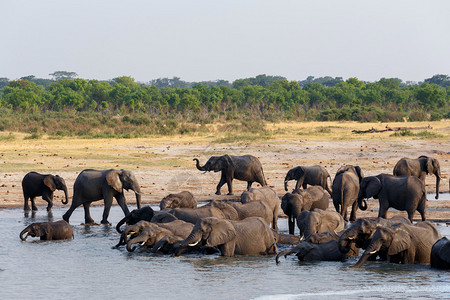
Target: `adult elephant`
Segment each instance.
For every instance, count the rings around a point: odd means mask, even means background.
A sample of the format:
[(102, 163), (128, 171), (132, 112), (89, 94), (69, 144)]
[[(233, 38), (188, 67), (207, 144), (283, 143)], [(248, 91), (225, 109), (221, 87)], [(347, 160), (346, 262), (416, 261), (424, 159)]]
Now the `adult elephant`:
[(323, 233), (315, 233), (310, 235), (303, 241), (296, 246), (291, 249), (288, 249), (278, 254), (275, 259), (277, 264), (279, 263), (279, 257), (283, 256), (287, 257), (287, 255), (293, 254), (297, 255), (298, 259), (301, 261), (343, 261), (347, 256), (351, 256), (350, 252), (348, 255), (340, 252), (339, 250), (338, 243), (339, 236), (333, 232), (325, 232)]
[(149, 223), (152, 219), (154, 215), (154, 210), (149, 206), (145, 206), (138, 209), (133, 210), (117, 223), (116, 228), (117, 233), (122, 233), (122, 231), (120, 228), (123, 224), (132, 225), (133, 225), (142, 220), (149, 221)]
[(276, 192), (268, 186), (264, 186), (257, 188), (252, 188), (248, 191), (244, 191), (241, 195), (241, 203), (245, 204), (250, 202), (259, 201), (263, 202), (271, 209), (272, 213), (272, 229), (278, 230), (277, 222), (280, 209), (280, 202)]
[(166, 211), (172, 215), (176, 218), (193, 224), (196, 224), (198, 220), (203, 218), (210, 217), (222, 218), (226, 218), (225, 214), (217, 207), (207, 206), (204, 206), (196, 208), (176, 208), (172, 210)]
[(174, 194), (170, 194), (166, 196), (161, 200), (160, 205), (160, 210), (178, 208), (180, 207), (195, 208), (197, 207), (197, 202), (194, 198), (193, 194), (191, 192), (187, 191), (182, 191), (182, 192)]
[(336, 212), (332, 211), (328, 211), (320, 209), (314, 209), (313, 211), (309, 211), (305, 210), (300, 213), (297, 218), (297, 225), (300, 231), (300, 236), (304, 236), (306, 237), (313, 233), (332, 232), (338, 232), (344, 229), (345, 224), (344, 220), (341, 215)]
[(416, 177), (410, 176), (395, 176), (388, 174), (380, 174), (378, 175), (365, 177), (361, 182), (358, 197), (358, 206), (363, 210), (367, 210), (367, 204), (365, 199), (372, 197), (379, 200), (379, 212), (378, 217), (386, 218), (389, 207), (392, 207), (398, 210), (407, 211), (408, 219), (412, 222), (413, 216), (416, 209), (421, 215), (422, 221), (426, 221), (426, 190), (422, 181)]
[(35, 237), (40, 237), (40, 240), (58, 240), (69, 239), (73, 238), (73, 230), (69, 223), (63, 220), (53, 222), (47, 222), (33, 223), (28, 226), (23, 230), (21, 231), (19, 236), (22, 241), (26, 241), (28, 236)]
[(272, 212), (270, 208), (264, 202), (260, 201), (253, 201), (245, 204), (238, 202), (233, 202), (219, 201), (213, 200), (210, 205), (219, 209), (220, 209), (225, 216), (226, 219), (233, 220), (243, 220), (249, 217), (259, 217), (263, 219), (268, 225), (272, 222), (273, 218)]
[(332, 197), (334, 206), (337, 212), (341, 214), (345, 221), (349, 221), (347, 214), (348, 207), (351, 207), (350, 221), (356, 221), (356, 212), (358, 207), (356, 199), (358, 195), (359, 190), (361, 181), (364, 176), (362, 171), (359, 166), (346, 165), (338, 169), (332, 184)]
[(288, 217), (288, 222), (289, 234), (294, 234), (295, 228), (295, 222), (299, 214), (304, 210), (310, 211), (316, 209), (316, 208), (326, 210), (329, 205), (329, 196), (323, 188), (319, 186), (313, 186), (303, 190), (296, 190), (296, 193), (287, 193), (282, 197), (281, 206), (282, 210)]
[(68, 204), (68, 196), (67, 187), (64, 179), (58, 175), (45, 174), (41, 174), (36, 172), (28, 172), (24, 177), (22, 181), (22, 187), (24, 198), (24, 210), (29, 212), (30, 208), (28, 202), (28, 198), (31, 202), (32, 210), (34, 211), (38, 210), (35, 204), (35, 198), (38, 196), (42, 196), (42, 199), (48, 202), (47, 211), (50, 211), (53, 205), (53, 196), (55, 190), (60, 190), (64, 191), (65, 198), (61, 200), (63, 204)]
[(201, 243), (209, 247), (217, 247), (220, 251), (222, 256), (247, 255), (265, 255), (277, 253), (276, 241), (272, 231), (265, 221), (258, 217), (250, 217), (243, 220), (237, 221), (209, 217), (198, 220), (188, 238), (183, 241), (176, 252), (176, 257), (185, 251), (187, 247), (191, 247)]
[(369, 245), (357, 263), (353, 267), (358, 269), (367, 261), (369, 257), (381, 250), (386, 250), (388, 255), (389, 260), (393, 263), (412, 264), (429, 264), (432, 247), (441, 236), (436, 228), (432, 223), (426, 221), (420, 222), (415, 225), (411, 225), (402, 223), (397, 224), (392, 227), (378, 227), (373, 236)]
[(285, 191), (288, 191), (288, 181), (293, 180), (297, 180), (296, 185), (294, 190), (300, 190), (300, 188), (306, 189), (307, 185), (316, 186), (320, 186), (323, 188), (331, 195), (331, 192), (328, 186), (328, 178), (331, 178), (327, 170), (324, 167), (316, 165), (318, 166), (298, 166), (289, 170), (285, 177), (284, 183)]
[(107, 219), (114, 198), (116, 198), (117, 202), (124, 212), (125, 216), (129, 214), (129, 210), (127, 206), (124, 194), (124, 190), (131, 190), (135, 192), (136, 197), (137, 209), (141, 208), (141, 193), (139, 184), (133, 173), (129, 171), (112, 169), (100, 171), (100, 170), (87, 169), (82, 171), (78, 176), (74, 184), (74, 193), (71, 206), (67, 212), (63, 216), (64, 220), (69, 221), (70, 216), (77, 207), (83, 204), (85, 213), (85, 224), (95, 224), (94, 220), (91, 218), (89, 209), (91, 202), (103, 199), (105, 205), (101, 224), (109, 224)]
[(432, 268), (445, 269), (447, 270), (450, 269), (450, 242), (445, 236), (437, 241), (436, 242), (431, 249), (430, 264)]
[[(370, 243), (373, 235), (377, 228), (382, 226), (385, 227), (391, 227), (396, 224), (399, 223), (411, 224), (411, 222), (405, 217), (396, 216), (390, 219), (379, 218), (359, 218), (346, 229), (341, 235), (339, 239), (339, 248), (342, 253), (347, 253), (353, 247), (359, 248), (366, 249)], [(383, 259), (387, 259), (387, 253), (382, 252), (380, 253), (379, 251), (378, 255)], [(372, 256), (374, 257), (368, 258), (373, 261), (377, 255)]]
[(426, 156), (421, 156), (417, 159), (403, 158), (398, 161), (394, 167), (393, 171), (393, 175), (398, 176), (413, 176), (419, 178), (425, 186), (425, 179), (427, 174), (434, 174), (436, 178), (436, 192), (435, 199), (439, 199), (439, 185), (441, 177), (440, 165), (437, 159)]
[(211, 156), (204, 166), (200, 166), (199, 160), (196, 158), (192, 159), (196, 162), (196, 166), (198, 170), (207, 172), (208, 171), (221, 172), (221, 178), (217, 186), (216, 196), (221, 194), (220, 189), (227, 182), (228, 188), (228, 195), (233, 195), (232, 184), (232, 180), (235, 179), (245, 181), (247, 181), (247, 190), (250, 189), (253, 182), (259, 182), (263, 187), (267, 185), (260, 160), (254, 156), (250, 155), (238, 156), (225, 155), (221, 156)]

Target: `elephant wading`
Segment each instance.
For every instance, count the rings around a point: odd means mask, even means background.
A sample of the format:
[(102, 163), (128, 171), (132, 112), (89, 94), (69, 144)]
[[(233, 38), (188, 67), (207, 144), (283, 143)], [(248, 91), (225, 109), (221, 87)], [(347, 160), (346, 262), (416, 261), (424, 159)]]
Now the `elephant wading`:
[(309, 211), (305, 210), (300, 213), (297, 218), (297, 224), (300, 231), (300, 236), (304, 236), (307, 237), (311, 234), (315, 233), (330, 232), (338, 232), (343, 230), (345, 225), (344, 220), (341, 215), (336, 212), (332, 211), (327, 211), (320, 209), (314, 209), (313, 211)]
[(238, 156), (225, 155), (221, 156), (211, 156), (204, 166), (200, 166), (199, 161), (196, 157), (192, 160), (196, 161), (196, 168), (201, 171), (212, 171), (217, 172), (221, 171), (221, 177), (217, 187), (216, 195), (221, 195), (220, 189), (226, 182), (228, 186), (228, 195), (233, 195), (232, 184), (232, 180), (235, 179), (245, 181), (247, 181), (247, 190), (250, 189), (253, 182), (259, 182), (263, 187), (267, 185), (264, 175), (261, 163), (260, 163), (259, 159), (251, 155)]
[(444, 269), (449, 270), (450, 268), (450, 242), (446, 237), (442, 237), (444, 238), (439, 239), (433, 246), (431, 251), (430, 264), (432, 268)]
[(300, 188), (306, 189), (307, 185), (316, 186), (320, 186), (323, 188), (331, 195), (331, 192), (328, 186), (327, 178), (331, 178), (328, 172), (324, 167), (320, 166), (298, 166), (288, 171), (285, 177), (284, 183), (285, 191), (288, 191), (288, 181), (293, 180), (297, 180), (296, 185), (294, 190), (300, 190)]
[(135, 192), (136, 197), (137, 209), (141, 208), (141, 193), (139, 183), (132, 172), (124, 170), (117, 170), (113, 169), (101, 171), (97, 170), (88, 169), (82, 171), (78, 176), (74, 184), (74, 193), (71, 206), (67, 212), (63, 216), (64, 220), (69, 221), (70, 216), (77, 207), (83, 204), (85, 213), (85, 224), (95, 224), (94, 220), (91, 218), (89, 209), (91, 202), (103, 199), (105, 205), (101, 224), (109, 224), (107, 219), (113, 202), (113, 197), (116, 198), (117, 202), (124, 212), (125, 216), (129, 214), (129, 210), (127, 206), (124, 194), (124, 190), (131, 190)]
[(191, 247), (201, 243), (209, 247), (217, 247), (220, 251), (222, 256), (247, 255), (261, 255), (276, 254), (277, 250), (276, 241), (272, 231), (268, 225), (259, 217), (250, 217), (240, 221), (235, 221), (210, 217), (199, 220), (194, 227), (188, 238), (184, 240), (176, 252), (177, 257), (188, 247)]
[(210, 206), (220, 209), (225, 216), (226, 219), (233, 220), (243, 220), (249, 217), (259, 217), (265, 221), (268, 225), (272, 222), (273, 218), (271, 209), (264, 202), (260, 201), (254, 201), (247, 203), (243, 204), (239, 202), (231, 202), (212, 200)]
[(22, 230), (20, 234), (20, 239), (25, 242), (28, 236), (35, 237), (40, 237), (40, 240), (56, 240), (73, 239), (73, 230), (69, 223), (63, 220), (53, 222), (49, 222), (33, 223), (28, 226), (23, 230)]
[(259, 201), (263, 202), (271, 209), (273, 217), (271, 223), (272, 221), (272, 229), (278, 230), (277, 222), (280, 209), (280, 202), (278, 197), (276, 193), (273, 189), (268, 186), (257, 188), (252, 188), (248, 191), (244, 191), (241, 195), (241, 203), (245, 204), (250, 202)]
[(414, 264), (429, 264), (432, 247), (441, 236), (434, 225), (428, 221), (420, 222), (415, 225), (410, 225), (402, 223), (398, 223), (391, 227), (378, 227), (373, 236), (369, 245), (357, 263), (352, 267), (359, 268), (367, 261), (369, 257), (381, 250), (387, 251), (388, 257), (391, 263)]
[(426, 156), (421, 156), (417, 159), (403, 158), (398, 161), (395, 166), (392, 173), (396, 176), (413, 176), (419, 178), (425, 186), (425, 179), (427, 174), (434, 174), (436, 178), (436, 192), (435, 199), (439, 199), (439, 185), (441, 177), (440, 166), (439, 162), (437, 159)]
[(425, 214), (426, 212), (426, 190), (424, 184), (417, 177), (409, 176), (395, 176), (388, 174), (380, 174), (376, 176), (365, 177), (361, 182), (358, 198), (358, 206), (363, 210), (367, 210), (367, 202), (363, 199), (372, 197), (379, 200), (379, 212), (378, 217), (386, 218), (389, 207), (392, 207), (398, 210), (407, 211), (408, 219), (412, 222), (414, 213), (416, 210), (421, 214), (422, 222), (426, 220)]
[(362, 171), (359, 166), (353, 166), (350, 165), (339, 168), (333, 181), (332, 188), (332, 197), (334, 206), (337, 212), (341, 214), (345, 221), (348, 221), (347, 213), (348, 207), (352, 207), (350, 217), (350, 221), (356, 221), (356, 212), (358, 207), (356, 199), (357, 199), (361, 181), (364, 176)]
[(152, 219), (154, 215), (154, 210), (149, 206), (145, 206), (138, 209), (134, 209), (121, 220), (119, 222), (116, 226), (116, 230), (118, 233), (122, 233), (121, 226), (126, 223), (128, 225), (133, 225), (142, 220), (149, 221), (149, 223)]
[(288, 216), (288, 220), (289, 234), (294, 234), (295, 228), (295, 222), (298, 216), (302, 211), (306, 210), (310, 211), (316, 209), (316, 208), (326, 210), (329, 205), (329, 196), (322, 187), (318, 186), (313, 186), (303, 190), (296, 190), (296, 193), (287, 193), (282, 197), (281, 206), (284, 213)]
[[(222, 218), (226, 218), (225, 214), (217, 207), (207, 206), (203, 206), (196, 208), (177, 208), (167, 211), (168, 214), (172, 215), (175, 219), (179, 219), (193, 224), (196, 224), (198, 220), (203, 218), (210, 217)], [(152, 221), (159, 220), (161, 216), (165, 219), (169, 219), (169, 216), (162, 214), (157, 216), (155, 216)]]
[(46, 174), (42, 174), (35, 172), (28, 172), (24, 177), (22, 181), (22, 187), (24, 198), (24, 211), (29, 211), (30, 210), (28, 202), (28, 199), (30, 199), (33, 212), (38, 209), (35, 204), (35, 198), (41, 195), (43, 200), (47, 201), (48, 205), (47, 207), (47, 211), (50, 211), (53, 205), (53, 195), (55, 190), (60, 190), (64, 191), (65, 197), (62, 201), (63, 205), (68, 203), (68, 196), (67, 187), (65, 182), (63, 178), (57, 175)]
[(182, 192), (175, 194), (170, 194), (163, 198), (160, 203), (160, 210), (178, 208), (182, 207), (189, 208), (196, 208), (197, 206), (197, 202), (194, 198), (193, 194), (191, 192), (187, 191), (182, 191)]

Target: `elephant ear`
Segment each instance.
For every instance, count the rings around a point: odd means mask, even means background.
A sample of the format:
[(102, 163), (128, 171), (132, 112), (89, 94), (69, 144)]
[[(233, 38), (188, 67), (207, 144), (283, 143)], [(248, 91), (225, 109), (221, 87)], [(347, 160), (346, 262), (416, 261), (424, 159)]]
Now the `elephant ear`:
[(374, 176), (370, 178), (368, 184), (367, 182), (366, 190), (366, 194), (367, 198), (374, 197), (374, 198), (378, 195), (382, 188), (382, 185), (380, 181), (377, 177)]
[(357, 174), (359, 178), (359, 182), (361, 182), (363, 177), (364, 177), (362, 170), (359, 166), (354, 166), (356, 173)]
[(393, 237), (391, 244), (389, 247), (388, 251), (388, 255), (394, 255), (406, 250), (410, 248), (411, 240), (410, 234), (404, 230), (402, 229), (397, 229), (394, 234)]
[(106, 178), (107, 184), (115, 190), (120, 193), (122, 193), (123, 189), (123, 186), (119, 176), (121, 172), (117, 170), (112, 170), (106, 174)]
[(43, 181), (46, 186), (52, 191), (55, 191), (56, 189), (56, 185), (54, 179), (52, 175), (49, 175), (45, 177)]
[(214, 223), (210, 224), (211, 228), (211, 231), (207, 239), (206, 244), (208, 246), (216, 246), (224, 244), (231, 241), (235, 239), (236, 235), (236, 232), (233, 226), (229, 221), (225, 220), (221, 219), (223, 220), (216, 220)]
[[(309, 193), (305, 192), (301, 194), (302, 198), (302, 210), (311, 210), (311, 209), (313, 203), (313, 199), (311, 195)], [(297, 197), (300, 198), (300, 197), (301, 196)]]
[(432, 158), (428, 157), (426, 159), (426, 170), (425, 170), (427, 174), (432, 174), (434, 169), (433, 160)]
[(301, 166), (300, 166), (296, 168), (294, 174), (294, 178), (297, 180), (303, 176), (304, 176), (305, 172), (304, 168)]
[(231, 158), (228, 154), (227, 154), (223, 156), (224, 159), (228, 168), (234, 169), (234, 164)]

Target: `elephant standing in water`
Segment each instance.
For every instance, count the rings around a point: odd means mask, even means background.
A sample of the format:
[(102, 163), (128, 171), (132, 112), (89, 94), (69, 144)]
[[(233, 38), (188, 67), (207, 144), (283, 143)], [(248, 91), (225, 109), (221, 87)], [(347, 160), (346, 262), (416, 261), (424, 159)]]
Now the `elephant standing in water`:
[(437, 159), (426, 156), (421, 156), (417, 159), (403, 158), (398, 161), (395, 166), (393, 170), (393, 175), (398, 176), (413, 176), (419, 178), (425, 186), (425, 179), (427, 174), (434, 174), (436, 178), (436, 192), (435, 199), (439, 199), (439, 185), (441, 177), (440, 166), (439, 162)]
[(312, 211), (304, 210), (298, 215), (297, 220), (297, 225), (300, 231), (300, 236), (307, 236), (314, 233), (331, 232), (338, 232), (344, 229), (345, 224), (344, 220), (340, 214), (336, 212), (332, 211), (328, 211), (320, 209), (315, 209)]
[(141, 208), (141, 193), (139, 184), (136, 178), (132, 172), (124, 170), (117, 170), (113, 169), (101, 171), (97, 170), (88, 169), (82, 171), (78, 176), (74, 184), (74, 194), (71, 206), (67, 212), (63, 215), (63, 219), (68, 222), (71, 215), (77, 207), (83, 204), (85, 212), (85, 224), (95, 224), (94, 220), (91, 218), (89, 209), (91, 202), (104, 199), (105, 205), (101, 224), (109, 224), (108, 220), (109, 212), (113, 202), (113, 197), (116, 198), (117, 202), (122, 209), (125, 215), (129, 215), (129, 211), (124, 194), (124, 190), (131, 190), (135, 192), (136, 197), (137, 209)]
[(188, 246), (191, 247), (201, 243), (209, 247), (217, 247), (220, 251), (222, 256), (247, 255), (260, 255), (277, 254), (276, 240), (272, 231), (265, 221), (258, 217), (250, 217), (243, 220), (237, 221), (209, 217), (200, 220), (196, 223), (191, 233), (181, 244), (176, 253), (176, 257), (185, 251)]
[(259, 182), (263, 187), (267, 185), (264, 175), (261, 163), (260, 163), (259, 159), (251, 155), (238, 156), (225, 155), (221, 156), (211, 156), (204, 166), (200, 166), (198, 158), (194, 158), (198, 170), (207, 172), (208, 171), (221, 172), (221, 178), (217, 186), (216, 195), (221, 195), (220, 189), (226, 182), (228, 186), (228, 195), (233, 195), (232, 182), (233, 178), (238, 180), (247, 181), (247, 190), (250, 189), (253, 182)]
[(320, 186), (323, 188), (331, 195), (331, 192), (328, 186), (327, 178), (331, 178), (328, 172), (324, 167), (320, 166), (299, 166), (289, 170), (286, 175), (284, 181), (285, 191), (289, 191), (287, 185), (289, 180), (297, 180), (296, 185), (294, 190), (300, 190), (300, 188), (306, 189), (308, 184), (314, 186)]
[(413, 215), (416, 210), (421, 214), (422, 222), (426, 220), (425, 214), (426, 212), (426, 190), (422, 181), (416, 177), (410, 176), (395, 176), (388, 174), (380, 174), (378, 175), (365, 177), (361, 182), (358, 197), (358, 206), (363, 210), (367, 210), (367, 202), (363, 199), (372, 197), (379, 200), (379, 212), (378, 217), (386, 218), (389, 207), (392, 207), (398, 210), (407, 211), (408, 218), (412, 223)]
[(433, 246), (431, 250), (430, 264), (432, 268), (444, 269), (449, 270), (450, 268), (450, 242), (446, 237), (442, 237), (444, 238), (439, 239)]
[(280, 202), (276, 192), (268, 186), (257, 188), (252, 188), (248, 191), (244, 191), (241, 195), (241, 203), (245, 204), (251, 202), (257, 201), (261, 201), (269, 207), (272, 212), (272, 229), (278, 230), (277, 222), (280, 208)]
[(348, 221), (347, 212), (348, 207), (351, 206), (352, 208), (350, 216), (350, 221), (356, 221), (356, 213), (358, 206), (356, 201), (360, 187), (360, 182), (364, 176), (362, 171), (359, 166), (355, 166), (347, 165), (339, 168), (333, 181), (332, 188), (332, 195), (333, 203), (337, 212), (341, 214), (345, 221)]
[(187, 191), (182, 191), (182, 192), (175, 194), (170, 194), (166, 196), (161, 200), (160, 205), (160, 210), (177, 208), (181, 207), (192, 208), (196, 208), (197, 206), (197, 202), (194, 198), (193, 194), (191, 192)]
[(441, 235), (432, 223), (425, 221), (413, 225), (402, 223), (398, 223), (391, 227), (378, 227), (373, 236), (369, 245), (357, 263), (352, 267), (357, 268), (362, 266), (371, 256), (381, 250), (387, 251), (388, 257), (391, 263), (414, 264), (426, 264), (430, 263), (431, 250), (436, 241), (440, 239)]
[(67, 187), (65, 182), (63, 178), (57, 175), (46, 174), (42, 174), (35, 172), (28, 172), (24, 177), (22, 181), (22, 187), (24, 198), (24, 211), (29, 211), (30, 210), (28, 202), (28, 199), (30, 199), (33, 212), (37, 210), (35, 203), (35, 197), (42, 196), (42, 199), (48, 202), (47, 211), (50, 211), (53, 205), (53, 195), (55, 190), (60, 190), (64, 191), (65, 197), (65, 201), (63, 198), (62, 201), (63, 205), (68, 203), (68, 196)]
[[(25, 242), (28, 236), (36, 237), (40, 237), (40, 240), (58, 240), (69, 239), (73, 238), (73, 230), (69, 223), (63, 220), (53, 222), (49, 222), (33, 223), (28, 226), (23, 230), (22, 230), (20, 234), (20, 239)], [(24, 237), (24, 233), (26, 236)]]

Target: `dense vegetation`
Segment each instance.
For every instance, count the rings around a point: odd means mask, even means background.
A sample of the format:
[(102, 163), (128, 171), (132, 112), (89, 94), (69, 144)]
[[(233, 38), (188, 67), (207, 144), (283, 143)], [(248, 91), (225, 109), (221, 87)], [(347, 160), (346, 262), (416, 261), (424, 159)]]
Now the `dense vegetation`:
[(6, 78), (0, 78), (0, 110), (2, 114), (0, 130), (15, 130), (31, 132), (50, 132), (60, 135), (88, 135), (98, 132), (105, 134), (135, 135), (156, 133), (167, 134), (175, 129), (181, 133), (201, 129), (201, 125), (217, 121), (234, 120), (267, 120), (271, 121), (288, 120), (311, 120), (326, 121), (330, 120), (379, 121), (420, 121), (450, 118), (450, 79), (448, 75), (436, 75), (419, 83), (404, 82), (396, 78), (383, 78), (375, 82), (365, 82), (352, 77), (344, 81), (339, 77), (308, 78), (302, 81), (289, 81), (282, 77), (261, 75), (254, 78), (239, 79), (231, 83), (223, 80), (195, 83), (185, 82), (176, 77), (153, 80), (145, 84), (136, 82), (133, 78), (125, 76), (116, 78), (110, 81), (88, 80), (77, 78), (74, 72), (55, 72), (52, 79), (42, 79), (30, 76), (11, 81)]

